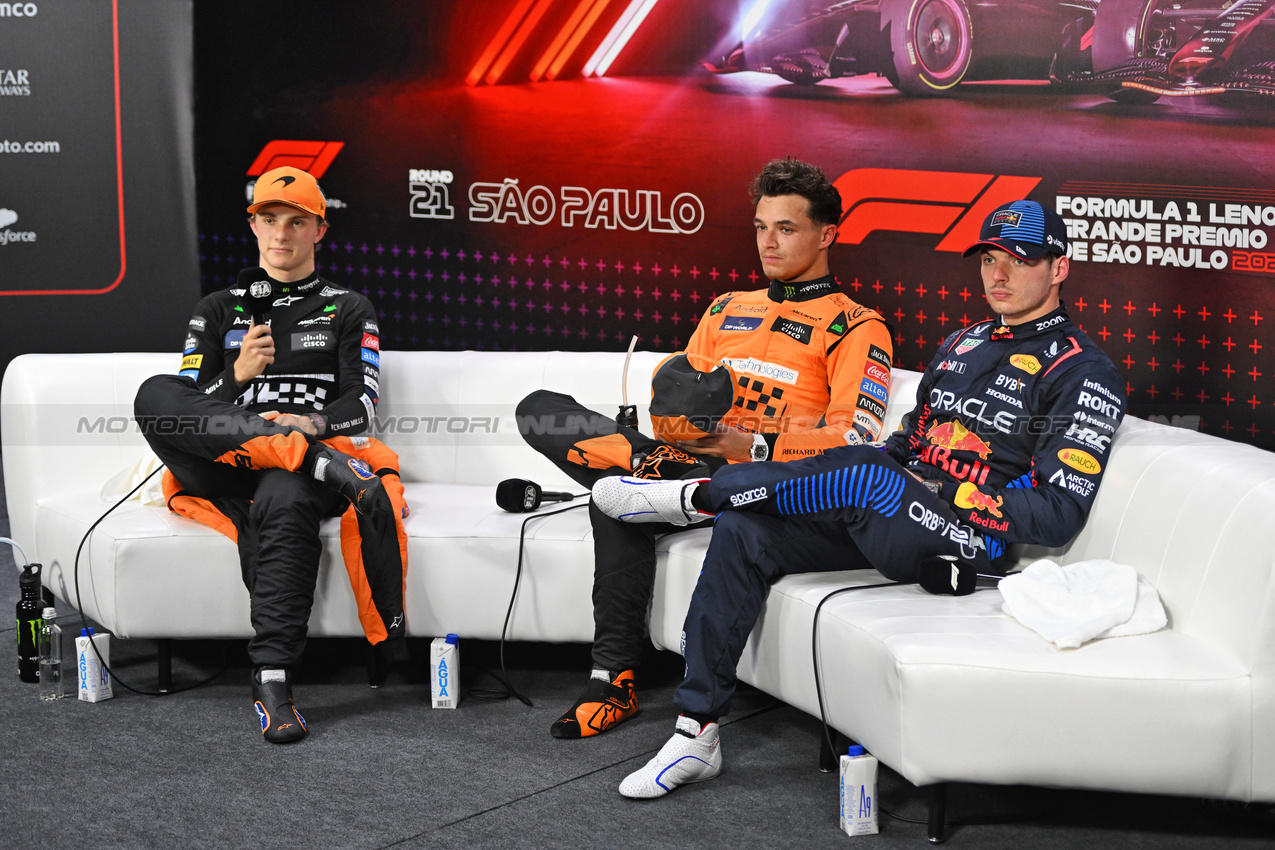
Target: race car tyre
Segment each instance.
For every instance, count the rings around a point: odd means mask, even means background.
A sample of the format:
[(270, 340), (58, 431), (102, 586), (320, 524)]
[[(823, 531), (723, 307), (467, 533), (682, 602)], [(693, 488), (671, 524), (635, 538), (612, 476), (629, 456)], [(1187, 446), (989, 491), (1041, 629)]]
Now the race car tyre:
[(902, 93), (915, 96), (938, 96), (949, 94), (962, 80), (969, 69), (973, 55), (973, 28), (970, 14), (964, 0), (908, 0), (896, 8), (902, 11), (892, 22), (891, 39), (894, 69), (898, 81), (890, 80)]

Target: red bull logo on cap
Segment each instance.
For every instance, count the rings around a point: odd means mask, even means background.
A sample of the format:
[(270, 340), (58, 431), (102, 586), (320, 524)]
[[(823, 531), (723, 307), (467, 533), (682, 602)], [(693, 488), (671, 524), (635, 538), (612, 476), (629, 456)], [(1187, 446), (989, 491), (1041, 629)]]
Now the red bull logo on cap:
[(981, 459), (987, 459), (992, 453), (990, 445), (964, 427), (959, 421), (953, 420), (948, 422), (934, 425), (927, 431), (926, 436), (931, 444), (954, 451), (970, 451), (978, 454)]
[(1013, 227), (1018, 227), (1022, 219), (1022, 213), (1014, 210), (1000, 210), (994, 214), (990, 223), (992, 227), (996, 226), (1007, 225)]

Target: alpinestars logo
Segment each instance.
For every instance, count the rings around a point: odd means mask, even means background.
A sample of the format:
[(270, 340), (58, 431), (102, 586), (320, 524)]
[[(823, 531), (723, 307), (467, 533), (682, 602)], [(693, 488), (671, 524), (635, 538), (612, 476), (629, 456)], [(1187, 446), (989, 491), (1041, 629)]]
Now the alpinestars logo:
[(978, 239), (981, 226), (986, 217), (1003, 204), (1027, 197), (1042, 178), (953, 172), (869, 168), (847, 171), (834, 182), (842, 197), (843, 213), (839, 236), (842, 243), (861, 244), (873, 231), (888, 231), (939, 234), (943, 237), (935, 247), (936, 251), (961, 252)]

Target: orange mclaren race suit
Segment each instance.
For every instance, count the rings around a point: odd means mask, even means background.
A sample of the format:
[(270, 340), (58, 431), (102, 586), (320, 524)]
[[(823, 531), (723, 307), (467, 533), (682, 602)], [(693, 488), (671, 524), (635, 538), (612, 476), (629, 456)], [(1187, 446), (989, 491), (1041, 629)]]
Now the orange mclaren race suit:
[(920, 563), (933, 556), (949, 556), (973, 565), (979, 574), (1004, 574), (1009, 543), (1062, 546), (1081, 529), (1095, 500), (1113, 439), (1125, 410), (1125, 383), (1113, 363), (1070, 319), (1062, 306), (1043, 316), (1012, 327), (988, 320), (948, 335), (922, 377), (914, 407), (881, 450), (872, 446), (846, 446), (788, 464), (739, 464), (722, 470), (695, 493), (698, 508), (720, 512), (682, 632), (687, 675), (673, 696), (681, 711), (712, 720), (727, 713), (735, 687), (737, 664), (772, 582), (785, 574), (874, 567), (892, 581), (913, 582), (920, 578)]
[[(889, 388), (892, 351), (890, 330), (880, 315), (845, 296), (832, 275), (798, 284), (771, 283), (767, 289), (723, 294), (712, 301), (688, 343), (686, 351), (702, 363), (728, 362), (738, 377), (734, 405), (721, 421), (764, 436), (771, 458), (783, 461), (818, 455), (830, 448), (874, 440), (881, 434)], [(725, 464), (716, 457), (695, 457), (585, 408), (569, 396), (544, 390), (530, 394), (518, 406), (519, 427), (526, 441), (586, 488), (604, 475), (633, 474), (648, 477), (703, 475)], [(616, 673), (639, 666), (646, 636), (646, 617), (654, 582), (656, 535), (680, 529), (668, 524), (628, 524), (609, 518), (590, 505), (595, 551), (593, 661), (599, 667)]]
[[(321, 552), (319, 525), (325, 517), (341, 515), (341, 547), (357, 601), (361, 623), (371, 645), (404, 638), (403, 597), (406, 562), (403, 488), (397, 474), (397, 455), (375, 439), (357, 435), (370, 428), (379, 391), (379, 330), (372, 306), (365, 297), (315, 276), (298, 284), (273, 282), (275, 298), (268, 318), (275, 347), (275, 361), (245, 386), (235, 383), (233, 368), (250, 321), (241, 290), (224, 290), (201, 299), (189, 324), (180, 375), (157, 375), (142, 384), (135, 401), (135, 415), (150, 445), (167, 467), (163, 488), (169, 508), (226, 534), (237, 542), (244, 582), (250, 593), (254, 635), (247, 650), (256, 667), (295, 667), (303, 652)], [(308, 468), (320, 439), (256, 415), (271, 410), (312, 417), (325, 444), (364, 460), (380, 477), (393, 509), (360, 515), (343, 496), (315, 479)]]

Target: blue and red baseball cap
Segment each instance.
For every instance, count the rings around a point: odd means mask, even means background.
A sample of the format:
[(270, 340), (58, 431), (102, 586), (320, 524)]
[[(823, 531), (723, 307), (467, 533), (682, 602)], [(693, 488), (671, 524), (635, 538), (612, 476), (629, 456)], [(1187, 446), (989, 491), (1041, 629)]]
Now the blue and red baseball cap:
[(968, 256), (978, 251), (991, 248), (1003, 250), (1021, 259), (1034, 260), (1048, 253), (1066, 256), (1068, 241), (1065, 223), (1058, 214), (1031, 200), (1018, 200), (1001, 205), (988, 216), (982, 226), (978, 240), (964, 251), (962, 256)]

